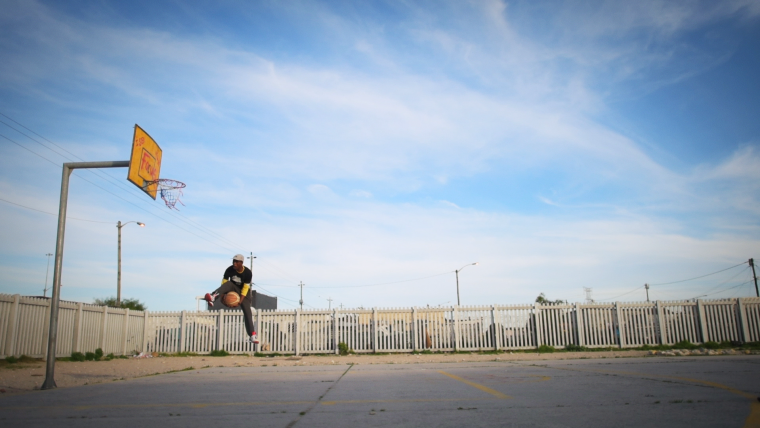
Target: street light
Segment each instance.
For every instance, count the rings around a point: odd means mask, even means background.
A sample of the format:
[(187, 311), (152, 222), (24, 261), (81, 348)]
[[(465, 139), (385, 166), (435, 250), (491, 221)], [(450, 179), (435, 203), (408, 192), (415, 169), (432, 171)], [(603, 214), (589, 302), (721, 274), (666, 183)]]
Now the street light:
[(135, 223), (141, 227), (145, 226), (143, 222), (131, 221), (123, 224), (119, 220), (117, 224), (118, 234), (118, 258), (117, 281), (117, 295), (116, 306), (120, 308), (121, 298), (121, 229), (126, 225), (131, 223)]
[(458, 275), (459, 272), (468, 266), (473, 265), (477, 265), (480, 263), (476, 262), (474, 263), (468, 264), (459, 269), (455, 271), (456, 275), (457, 291), (457, 306), (460, 306), (459, 284)]
[(49, 265), (50, 257), (54, 255), (52, 253), (48, 253), (44, 255), (46, 255), (48, 259), (47, 265), (46, 274), (45, 286), (43, 290), (43, 297), (46, 297), (47, 288), (47, 284), (49, 271)]

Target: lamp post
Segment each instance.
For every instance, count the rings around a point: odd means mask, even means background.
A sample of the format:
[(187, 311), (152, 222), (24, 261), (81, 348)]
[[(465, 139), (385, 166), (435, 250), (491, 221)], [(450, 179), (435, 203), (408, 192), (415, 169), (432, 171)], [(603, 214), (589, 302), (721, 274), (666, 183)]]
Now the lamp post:
[(46, 297), (47, 287), (47, 283), (49, 272), (49, 265), (50, 257), (54, 255), (51, 253), (47, 253), (46, 255), (48, 259), (46, 274), (45, 286), (43, 290), (43, 297)]
[(121, 228), (130, 223), (135, 223), (141, 227), (145, 226), (143, 222), (131, 221), (123, 224), (119, 220), (117, 224), (118, 234), (118, 257), (117, 280), (117, 295), (116, 306), (120, 308), (121, 300)]
[(460, 300), (459, 287), (458, 272), (462, 270), (468, 266), (473, 265), (478, 265), (478, 261), (474, 263), (468, 264), (455, 271), (456, 275), (457, 291), (457, 306), (460, 306)]

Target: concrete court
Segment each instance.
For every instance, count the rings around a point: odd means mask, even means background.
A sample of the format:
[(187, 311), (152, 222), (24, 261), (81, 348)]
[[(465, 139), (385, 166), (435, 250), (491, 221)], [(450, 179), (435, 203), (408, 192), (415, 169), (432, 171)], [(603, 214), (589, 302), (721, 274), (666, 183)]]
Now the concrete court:
[(85, 427), (90, 426), (131, 427), (301, 427), (418, 426), (445, 427), (627, 427), (655, 426), (672, 427), (729, 427), (760, 426), (760, 356), (736, 356), (732, 357), (673, 357), (462, 363), (209, 368), (80, 387), (50, 390), (0, 398), (0, 427)]

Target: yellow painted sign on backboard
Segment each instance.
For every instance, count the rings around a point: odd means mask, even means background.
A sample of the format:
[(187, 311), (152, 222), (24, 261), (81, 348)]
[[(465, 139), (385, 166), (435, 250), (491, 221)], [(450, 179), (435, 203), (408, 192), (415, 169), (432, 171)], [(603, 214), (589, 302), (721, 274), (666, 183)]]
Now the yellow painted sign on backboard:
[(162, 154), (162, 150), (152, 138), (141, 128), (136, 124), (134, 128), (133, 143), (130, 160), (128, 175), (128, 180), (133, 183), (144, 191), (155, 200), (157, 192), (157, 184), (154, 182), (159, 179)]

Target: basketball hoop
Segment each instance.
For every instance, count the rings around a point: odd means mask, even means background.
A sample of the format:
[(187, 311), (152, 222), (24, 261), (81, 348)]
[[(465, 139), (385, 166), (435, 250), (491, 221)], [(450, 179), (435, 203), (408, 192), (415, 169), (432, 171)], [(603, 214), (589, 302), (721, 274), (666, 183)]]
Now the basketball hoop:
[(168, 208), (178, 210), (174, 205), (178, 202), (184, 206), (180, 199), (183, 193), (182, 189), (186, 187), (185, 183), (176, 180), (168, 179), (158, 179), (158, 180), (146, 182), (147, 186), (156, 185), (161, 197)]

